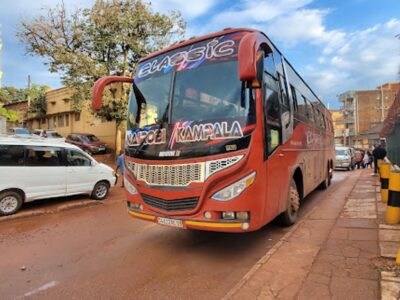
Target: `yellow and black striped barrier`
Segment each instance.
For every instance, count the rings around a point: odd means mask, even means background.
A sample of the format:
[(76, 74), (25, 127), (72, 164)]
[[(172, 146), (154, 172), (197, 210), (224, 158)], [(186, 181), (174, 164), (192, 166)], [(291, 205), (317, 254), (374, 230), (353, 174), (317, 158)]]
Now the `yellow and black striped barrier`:
[(389, 224), (398, 224), (400, 221), (400, 170), (393, 170), (390, 174), (389, 181), (388, 200), (388, 204), (386, 214), (386, 223)]
[(380, 178), (381, 188), (380, 190), (381, 194), (381, 198), (382, 202), (387, 202), (388, 200), (389, 177), (390, 176), (391, 168), (391, 164), (386, 162), (382, 162), (380, 166)]

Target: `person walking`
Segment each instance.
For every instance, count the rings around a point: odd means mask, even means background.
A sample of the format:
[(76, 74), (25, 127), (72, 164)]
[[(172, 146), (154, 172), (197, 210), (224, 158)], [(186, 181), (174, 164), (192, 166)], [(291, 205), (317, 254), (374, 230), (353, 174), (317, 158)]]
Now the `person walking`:
[(374, 158), (374, 174), (377, 174), (378, 172), (379, 166), (378, 168), (378, 163), (377, 163), (379, 159), (383, 159), (386, 157), (387, 153), (383, 146), (379, 143), (380, 144), (377, 144), (375, 148), (372, 153), (372, 154)]
[(368, 168), (370, 165), (370, 159), (368, 153), (369, 152), (365, 152), (363, 159), (363, 163), (365, 168)]
[(125, 170), (124, 161), (124, 151), (122, 150), (120, 150), (119, 155), (117, 159), (116, 168), (115, 172), (117, 173), (119, 168), (122, 177), (122, 182), (121, 187), (124, 187), (124, 168)]

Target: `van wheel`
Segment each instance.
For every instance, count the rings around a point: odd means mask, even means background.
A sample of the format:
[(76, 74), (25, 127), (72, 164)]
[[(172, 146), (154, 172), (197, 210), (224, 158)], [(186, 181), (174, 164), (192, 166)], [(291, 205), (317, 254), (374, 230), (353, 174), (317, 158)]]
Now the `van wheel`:
[(19, 193), (12, 191), (5, 191), (7, 192), (0, 193), (0, 215), (4, 216), (6, 215), (10, 215), (16, 213), (21, 207), (23, 202), (22, 197)]
[(108, 193), (109, 188), (109, 184), (107, 182), (101, 181), (103, 182), (98, 182), (93, 189), (91, 197), (94, 199), (98, 200), (102, 200), (105, 199)]
[(287, 208), (279, 217), (280, 224), (283, 226), (288, 226), (292, 225), (296, 222), (300, 205), (300, 198), (295, 181), (292, 178), (290, 185), (288, 195), (287, 204)]

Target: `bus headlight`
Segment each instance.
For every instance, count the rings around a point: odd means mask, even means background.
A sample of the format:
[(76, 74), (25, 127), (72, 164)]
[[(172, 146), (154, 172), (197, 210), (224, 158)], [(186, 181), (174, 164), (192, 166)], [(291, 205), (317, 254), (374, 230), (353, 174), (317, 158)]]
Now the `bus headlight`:
[(253, 184), (255, 180), (256, 175), (255, 171), (249, 175), (238, 181), (226, 187), (214, 194), (211, 198), (215, 200), (222, 201), (228, 201), (238, 196), (246, 189)]
[(125, 176), (124, 178), (124, 184), (125, 188), (130, 194), (134, 195), (138, 193), (136, 189), (133, 184), (130, 183), (128, 179), (127, 180)]

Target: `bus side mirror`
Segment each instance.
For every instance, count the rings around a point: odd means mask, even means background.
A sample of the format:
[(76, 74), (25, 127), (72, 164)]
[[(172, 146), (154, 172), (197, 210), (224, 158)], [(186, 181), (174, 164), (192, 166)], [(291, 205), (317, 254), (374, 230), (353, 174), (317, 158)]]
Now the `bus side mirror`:
[(254, 88), (259, 88), (262, 86), (262, 82), (264, 65), (264, 51), (260, 48), (261, 44), (266, 43), (266, 39), (260, 33), (255, 32), (247, 34), (243, 37), (239, 45), (238, 58), (239, 80), (243, 82), (251, 82), (251, 86)]
[(101, 108), (102, 107), (102, 103), (103, 93), (106, 86), (112, 83), (117, 82), (133, 83), (133, 78), (129, 77), (117, 76), (105, 76), (103, 77), (102, 77), (96, 81), (92, 88), (92, 109), (97, 110)]

